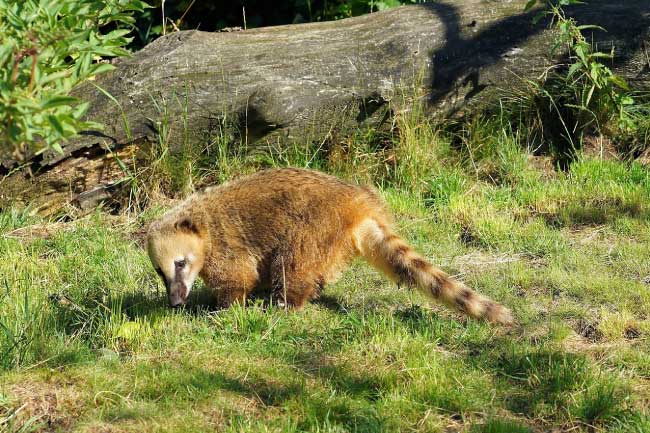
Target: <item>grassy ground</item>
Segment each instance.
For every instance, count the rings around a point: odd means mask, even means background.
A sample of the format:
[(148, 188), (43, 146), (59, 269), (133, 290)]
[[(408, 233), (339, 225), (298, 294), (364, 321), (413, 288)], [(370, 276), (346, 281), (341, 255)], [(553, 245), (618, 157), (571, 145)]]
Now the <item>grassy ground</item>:
[[(440, 137), (433, 127), (408, 121), (400, 125), (399, 143), (390, 150), (372, 133), (358, 136), (324, 156), (317, 151), (296, 149), (272, 154), (272, 165), (311, 165), (350, 178), (376, 182), (397, 216), (402, 233), (434, 263), (514, 310), (519, 325), (506, 329), (466, 320), (440, 307), (429, 308), (417, 293), (398, 289), (363, 263), (356, 263), (318, 300), (297, 314), (258, 304), (215, 312), (199, 285), (185, 311), (168, 310), (161, 285), (140, 245), (144, 226), (163, 210), (150, 196), (147, 211), (116, 216), (100, 212), (66, 222), (41, 220), (17, 211), (0, 214), (0, 431), (150, 432), (220, 431), (243, 432), (425, 432), (450, 431), (506, 433), (561, 431), (650, 432), (650, 170), (638, 164), (579, 157), (565, 173), (546, 168), (524, 151), (517, 135), (483, 125), (455, 140)], [(219, 153), (213, 167), (226, 176), (253, 169), (247, 162)], [(178, 161), (159, 162), (159, 166), (179, 167)], [(179, 164), (184, 175), (198, 168)]]
[(468, 321), (440, 308), (428, 309), (419, 295), (395, 288), (361, 262), (355, 265), (317, 302), (297, 314), (259, 305), (212, 312), (198, 290), (191, 307), (182, 312), (167, 309), (161, 287), (137, 240), (143, 224), (159, 211), (155, 209), (138, 218), (98, 214), (68, 223), (46, 222), (10, 213), (1, 215), (0, 268), (0, 361), (4, 372), (0, 384), (2, 427), (12, 431), (202, 431), (212, 428), (227, 431), (433, 431), (514, 432), (561, 430), (650, 431), (650, 236), (648, 171), (636, 165), (594, 160), (576, 162), (569, 173), (548, 178), (528, 165), (515, 183), (495, 184), (448, 173), (432, 177), (423, 199), (396, 187), (383, 192), (398, 216), (403, 233), (433, 261), (514, 310), (520, 325), (508, 330)]

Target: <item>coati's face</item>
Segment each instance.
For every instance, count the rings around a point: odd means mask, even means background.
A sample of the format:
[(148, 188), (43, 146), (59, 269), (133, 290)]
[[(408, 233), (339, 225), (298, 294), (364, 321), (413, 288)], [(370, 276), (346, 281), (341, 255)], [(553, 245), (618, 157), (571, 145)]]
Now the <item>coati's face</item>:
[(192, 221), (189, 217), (183, 217), (176, 222), (173, 227), (160, 229), (153, 229), (148, 232), (147, 246), (148, 252), (154, 268), (165, 284), (169, 301), (171, 307), (179, 307), (185, 304), (195, 280), (204, 265), (206, 241), (203, 233)]

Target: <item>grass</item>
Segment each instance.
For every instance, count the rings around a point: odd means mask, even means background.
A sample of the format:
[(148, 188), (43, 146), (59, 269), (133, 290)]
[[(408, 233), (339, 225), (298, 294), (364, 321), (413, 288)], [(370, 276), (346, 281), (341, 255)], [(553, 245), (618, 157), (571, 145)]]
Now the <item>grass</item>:
[(514, 308), (521, 326), (509, 331), (461, 319), (440, 308), (428, 309), (417, 294), (397, 289), (359, 262), (320, 300), (298, 314), (259, 305), (212, 312), (198, 289), (191, 308), (179, 312), (167, 309), (156, 277), (133, 234), (140, 231), (142, 220), (99, 213), (71, 222), (45, 222), (15, 213), (2, 214), (0, 325), (0, 360), (4, 373), (0, 386), (2, 414), (9, 431), (49, 429), (61, 431), (178, 431), (216, 429), (227, 431), (444, 431), (449, 427), (479, 432), (523, 432), (573, 427), (578, 431), (613, 428), (643, 431), (648, 424), (650, 297), (646, 280), (650, 274), (650, 226), (647, 217), (648, 174), (640, 167), (617, 162), (589, 160), (576, 162), (569, 173), (544, 182), (532, 178), (515, 186), (474, 181), (459, 169), (441, 173), (428, 183), (433, 201), (395, 187), (384, 190), (408, 238), (432, 259), (481, 291)]
[[(147, 183), (153, 192), (130, 207), (147, 202), (145, 211), (112, 215), (101, 211), (73, 220), (42, 220), (15, 209), (0, 215), (0, 429), (12, 432), (46, 431), (229, 432), (468, 432), (513, 433), (559, 431), (592, 432), (596, 431), (645, 432), (650, 428), (650, 201), (650, 171), (638, 163), (577, 157), (565, 172), (539, 168), (518, 132), (480, 120), (451, 135), (422, 122), (422, 113), (397, 113), (397, 132), (363, 131), (341, 143), (320, 142), (248, 155), (230, 150), (226, 127), (207, 140), (208, 147), (174, 156), (163, 138), (152, 148), (154, 164), (133, 172), (140, 188)], [(253, 302), (248, 306), (215, 311), (200, 284), (186, 310), (168, 310), (161, 286), (141, 246), (144, 226), (164, 210), (157, 198), (175, 189), (180, 196), (202, 183), (219, 181), (269, 165), (310, 166), (354, 180), (375, 182), (397, 216), (402, 233), (434, 263), (513, 309), (519, 324), (509, 330), (463, 319), (442, 307), (430, 308), (417, 293), (398, 289), (363, 263), (355, 263), (318, 301), (295, 313)], [(161, 120), (161, 132), (171, 124)]]
[[(158, 117), (150, 120), (158, 137), (140, 145), (138, 159), (127, 165), (119, 159), (125, 198), (118, 216), (100, 209), (86, 217), (45, 220), (16, 209), (0, 212), (0, 432), (407, 432), (538, 433), (552, 431), (646, 433), (650, 426), (650, 169), (636, 162), (597, 159), (589, 156), (590, 136), (599, 136), (602, 154), (607, 144), (629, 158), (647, 152), (650, 139), (650, 103), (647, 91), (631, 92), (601, 63), (574, 23), (554, 8), (562, 43), (568, 46), (572, 65), (551, 70), (540, 80), (524, 82), (506, 94), (492, 116), (448, 121), (444, 130), (427, 119), (418, 85), (393, 95), (391, 121), (344, 138), (314, 130), (302, 142), (249, 149), (247, 130), (225, 114), (199, 142), (188, 133), (188, 98), (151, 99)], [(436, 264), (514, 311), (518, 325), (507, 329), (465, 319), (441, 307), (431, 307), (415, 292), (398, 289), (363, 263), (355, 263), (321, 298), (298, 313), (252, 301), (248, 306), (216, 311), (200, 283), (185, 310), (168, 309), (161, 285), (141, 246), (145, 227), (171, 203), (203, 185), (219, 182), (269, 166), (296, 166), (328, 171), (346, 179), (378, 185), (406, 238)], [(180, 107), (181, 118), (170, 118), (171, 106)], [(554, 161), (549, 168), (538, 155), (542, 151)]]

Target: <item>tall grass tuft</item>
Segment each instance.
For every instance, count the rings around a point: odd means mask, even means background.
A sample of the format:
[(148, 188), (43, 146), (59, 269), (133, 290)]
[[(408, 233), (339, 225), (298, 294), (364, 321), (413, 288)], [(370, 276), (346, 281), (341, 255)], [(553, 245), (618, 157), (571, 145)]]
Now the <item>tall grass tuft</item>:
[(416, 192), (426, 190), (426, 183), (429, 179), (441, 166), (441, 159), (448, 148), (448, 144), (434, 120), (430, 118), (426, 109), (426, 99), (422, 89), (416, 80), (414, 85), (400, 89), (398, 96), (399, 100), (393, 103), (396, 109), (394, 121), (396, 135), (394, 141), (394, 149), (395, 161), (393, 173), (393, 179), (396, 186), (410, 189)]

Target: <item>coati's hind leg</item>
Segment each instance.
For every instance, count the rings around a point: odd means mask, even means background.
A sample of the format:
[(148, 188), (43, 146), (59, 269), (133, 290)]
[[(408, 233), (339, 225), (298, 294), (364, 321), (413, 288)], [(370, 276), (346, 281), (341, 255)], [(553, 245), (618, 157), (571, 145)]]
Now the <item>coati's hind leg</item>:
[(280, 305), (285, 305), (292, 308), (300, 309), (308, 302), (318, 296), (324, 285), (324, 281), (322, 277), (314, 273), (313, 269), (309, 269), (308, 267), (294, 261), (290, 255), (277, 255), (274, 259), (271, 268), (271, 276), (273, 291), (273, 298)]
[(429, 298), (441, 302), (466, 314), (475, 318), (482, 318), (495, 323), (509, 324), (513, 321), (511, 313), (508, 309), (472, 290), (429, 263), (379, 219), (366, 218), (357, 228), (354, 234), (356, 246), (362, 256), (375, 267), (396, 282), (417, 288)]

